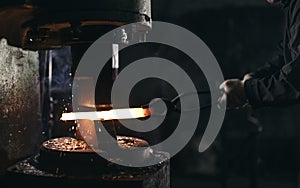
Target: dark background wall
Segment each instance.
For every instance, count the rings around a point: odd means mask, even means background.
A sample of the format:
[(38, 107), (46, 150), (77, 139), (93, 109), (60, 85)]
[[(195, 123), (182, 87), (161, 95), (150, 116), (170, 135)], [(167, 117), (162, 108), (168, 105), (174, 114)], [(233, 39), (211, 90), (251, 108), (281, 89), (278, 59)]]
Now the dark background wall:
[[(172, 174), (174, 178), (174, 185), (180, 185), (179, 179), (187, 176), (196, 178), (188, 181), (193, 182), (198, 180), (202, 183), (211, 178), (219, 181), (213, 181), (218, 185), (226, 182), (232, 186), (237, 182), (239, 186), (244, 185), (248, 186), (257, 180), (260, 186), (265, 182), (276, 180), (273, 186), (296, 187), (297, 175), (299, 167), (299, 118), (300, 106), (293, 106), (282, 109), (278, 108), (265, 108), (254, 110), (248, 110), (227, 112), (224, 124), (217, 140), (209, 150), (203, 153), (197, 153), (197, 147), (204, 129), (200, 127), (188, 146), (173, 159)], [(210, 48), (216, 57), (223, 71), (225, 78), (241, 78), (245, 73), (253, 71), (264, 63), (272, 54), (277, 44), (282, 38), (284, 15), (281, 6), (268, 5), (264, 0), (190, 0), (184, 1), (176, 0), (168, 1), (152, 0), (153, 20), (170, 22), (185, 27), (200, 37)], [(205, 185), (199, 183), (194, 185)]]

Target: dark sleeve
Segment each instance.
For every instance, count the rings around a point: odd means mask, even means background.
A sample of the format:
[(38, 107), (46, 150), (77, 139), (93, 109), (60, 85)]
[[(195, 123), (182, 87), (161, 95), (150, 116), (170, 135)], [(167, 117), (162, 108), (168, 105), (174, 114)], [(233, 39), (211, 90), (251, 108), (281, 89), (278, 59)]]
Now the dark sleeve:
[(281, 69), (284, 64), (283, 47), (283, 42), (280, 42), (277, 46), (276, 50), (274, 51), (272, 56), (271, 57), (263, 66), (258, 68), (255, 72), (251, 73), (251, 76), (255, 78), (260, 78), (264, 77), (269, 76)]
[(246, 95), (250, 104), (255, 107), (266, 106), (284, 106), (292, 104), (299, 103), (300, 101), (300, 69), (299, 64), (300, 66), (300, 59), (298, 56), (295, 60), (286, 65), (279, 71), (269, 76), (261, 78), (256, 78), (245, 81), (245, 89)]
[(300, 50), (300, 10), (300, 1), (293, 0), (293, 6), (290, 13), (291, 17), (289, 18), (290, 22), (290, 29), (286, 32), (290, 32), (291, 36), (288, 42), (288, 46), (292, 57), (292, 60), (270, 75), (268, 75), (261, 77), (258, 76), (245, 82), (245, 91), (249, 101), (249, 103), (255, 107), (264, 106), (284, 106), (292, 104), (300, 103), (300, 56), (299, 58)]

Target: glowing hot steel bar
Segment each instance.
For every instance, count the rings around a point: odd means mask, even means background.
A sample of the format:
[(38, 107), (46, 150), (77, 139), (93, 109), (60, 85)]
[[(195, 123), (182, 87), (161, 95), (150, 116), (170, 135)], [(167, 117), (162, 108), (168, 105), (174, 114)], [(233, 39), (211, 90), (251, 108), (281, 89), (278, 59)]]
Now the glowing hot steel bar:
[(142, 118), (147, 117), (151, 115), (150, 109), (144, 108), (128, 108), (124, 109), (116, 109), (105, 111), (101, 111), (83, 112), (79, 112), (63, 113), (61, 119), (62, 120), (64, 121), (73, 120), (85, 119), (90, 120), (101, 120), (101, 121), (117, 119), (129, 119)]

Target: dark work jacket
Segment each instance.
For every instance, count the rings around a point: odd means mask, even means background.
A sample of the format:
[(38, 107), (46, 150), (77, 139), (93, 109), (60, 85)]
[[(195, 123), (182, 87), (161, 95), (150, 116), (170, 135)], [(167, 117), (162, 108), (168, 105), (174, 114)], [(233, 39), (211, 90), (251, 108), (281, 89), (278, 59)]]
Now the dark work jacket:
[(285, 3), (284, 8), (286, 18), (285, 19), (285, 30), (283, 40), (278, 48), (278, 52), (262, 67), (252, 74), (253, 78), (245, 82), (245, 91), (249, 102), (253, 107), (272, 106), (285, 106), (300, 103), (300, 28), (300, 0), (286, 0), (282, 3)]

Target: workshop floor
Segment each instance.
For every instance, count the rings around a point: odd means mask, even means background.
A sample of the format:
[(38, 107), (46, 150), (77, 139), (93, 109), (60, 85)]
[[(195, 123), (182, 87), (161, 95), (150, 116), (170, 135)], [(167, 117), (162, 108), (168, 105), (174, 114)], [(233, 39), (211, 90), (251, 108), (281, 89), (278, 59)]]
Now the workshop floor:
[[(225, 188), (225, 186), (222, 186), (221, 182), (215, 179), (207, 179), (199, 177), (200, 178), (194, 177), (191, 178), (187, 177), (171, 177), (171, 188), (181, 188), (185, 187), (192, 188)], [(286, 177), (275, 178), (269, 179), (258, 179), (258, 187), (255, 188), (299, 188), (298, 187), (296, 178), (293, 178), (288, 176)], [(226, 188), (254, 188), (250, 186), (249, 180), (247, 178), (239, 177), (234, 177), (236, 178), (231, 178), (227, 180)]]

